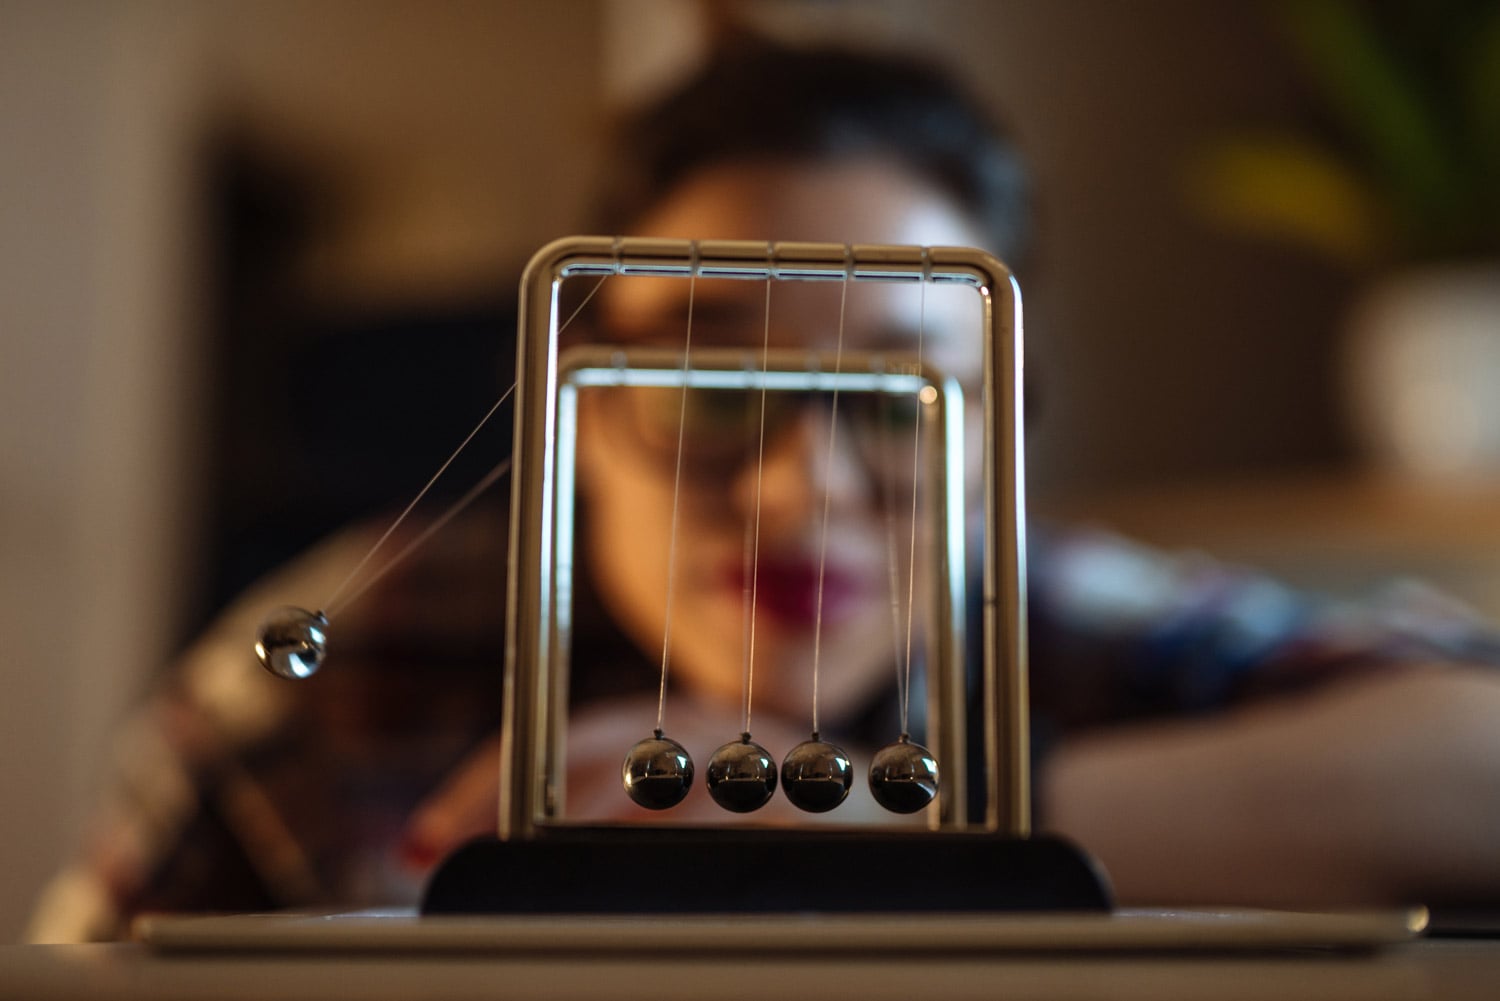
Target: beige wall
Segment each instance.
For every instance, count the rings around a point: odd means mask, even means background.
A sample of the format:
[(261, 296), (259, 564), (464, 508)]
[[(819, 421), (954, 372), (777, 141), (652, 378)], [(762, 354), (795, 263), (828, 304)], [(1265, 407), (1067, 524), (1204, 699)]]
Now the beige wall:
[(183, 141), (194, 94), (188, 52), (161, 6), (4, 4), (0, 18), (0, 279), (0, 640), (0, 733), (5, 734), (0, 799), (5, 805), (7, 848), (0, 860), (0, 937), (14, 937), (40, 881), (77, 836), (117, 714), (147, 668), (167, 655), (179, 591), (175, 573), (192, 532), (183, 469), (192, 435), (194, 353), (186, 320), (193, 310), (190, 224), (182, 194), (189, 171)]

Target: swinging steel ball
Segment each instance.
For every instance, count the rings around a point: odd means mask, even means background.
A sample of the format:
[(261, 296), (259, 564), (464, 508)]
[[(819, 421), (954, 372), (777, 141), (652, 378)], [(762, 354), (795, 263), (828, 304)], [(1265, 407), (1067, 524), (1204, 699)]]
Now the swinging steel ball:
[(762, 807), (772, 798), (777, 784), (777, 767), (774, 759), (765, 748), (751, 740), (749, 733), (743, 733), (740, 739), (723, 745), (714, 752), (706, 771), (706, 782), (710, 795), (722, 808), (737, 813), (749, 813)]
[(873, 757), (869, 774), (869, 787), (878, 804), (892, 812), (906, 814), (918, 812), (929, 805), (936, 797), (939, 787), (938, 765), (931, 753), (922, 745), (912, 742), (907, 734), (902, 734), (899, 740), (880, 749)]
[(293, 606), (285, 606), (275, 610), (259, 628), (255, 650), (258, 659), (267, 670), (279, 677), (292, 680), (306, 679), (318, 671), (326, 653), (328, 618), (321, 612), (312, 612)]
[(782, 763), (781, 780), (786, 797), (793, 805), (806, 812), (820, 813), (829, 811), (840, 805), (848, 795), (853, 782), (853, 769), (849, 757), (841, 748), (819, 739), (815, 732), (810, 740), (797, 745), (787, 755)]
[(622, 766), (622, 780), (626, 792), (632, 800), (642, 807), (655, 810), (664, 810), (677, 805), (686, 797), (694, 777), (694, 766), (690, 756), (683, 746), (656, 730), (652, 737), (641, 740), (628, 751)]

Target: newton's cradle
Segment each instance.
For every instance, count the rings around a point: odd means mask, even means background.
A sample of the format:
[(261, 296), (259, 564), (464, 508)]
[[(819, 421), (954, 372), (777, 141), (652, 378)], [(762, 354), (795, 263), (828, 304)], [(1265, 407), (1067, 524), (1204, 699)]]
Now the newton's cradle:
[[(521, 283), (512, 475), (510, 576), (498, 836), (464, 846), (443, 863), (426, 890), (424, 913), (510, 913), (1108, 910), (1108, 893), (1095, 866), (1074, 845), (1031, 835), (1026, 679), (1021, 323), (1018, 291), (1005, 265), (982, 251), (958, 248), (575, 237), (554, 242), (533, 256)], [(917, 814), (926, 824), (755, 826), (700, 826), (587, 822), (569, 816), (565, 804), (579, 405), (588, 392), (644, 389), (668, 395), (686, 423), (691, 392), (735, 393), (761, 435), (756, 454), (764, 460), (767, 400), (828, 399), (830, 463), (842, 396), (846, 414), (904, 408), (885, 450), (909, 465), (911, 561), (907, 566), (906, 656), (896, 667), (901, 726), (870, 760), (869, 795), (894, 818)], [(956, 286), (978, 297), (982, 359), (983, 465), (982, 650), (965, 652), (968, 627), (963, 394), (956, 379), (915, 357), (844, 349), (844, 312), (851, 288), (871, 283), (916, 286), (925, 310), (926, 287)], [(746, 660), (744, 727), (709, 756), (703, 781), (715, 803), (732, 814), (752, 814), (778, 794), (809, 815), (837, 810), (855, 782), (850, 754), (819, 732), (816, 695), (823, 598), (820, 553), (810, 735), (777, 761), (750, 733), (754, 627)], [(833, 284), (841, 302), (835, 349), (773, 349), (766, 343), (742, 349), (692, 344), (692, 287), (704, 279)], [(604, 343), (562, 344), (562, 332), (604, 282), (613, 276), (688, 280), (690, 305), (681, 349)], [(688, 794), (700, 769), (689, 750), (672, 737), (667, 707), (668, 644), (664, 640), (657, 718), (622, 755), (622, 795), (666, 815)], [(282, 610), (265, 625), (256, 651), (273, 673), (304, 678), (320, 666), (338, 595), (322, 611)], [(910, 734), (913, 605), (922, 603), (926, 718), (922, 743)], [(747, 621), (753, 624), (760, 503), (758, 471), (754, 533), (747, 527)], [(671, 546), (676, 549), (684, 425), (678, 424)], [(925, 538), (927, 595), (913, 591), (918, 531)], [(667, 555), (667, 623), (670, 630), (674, 563)]]

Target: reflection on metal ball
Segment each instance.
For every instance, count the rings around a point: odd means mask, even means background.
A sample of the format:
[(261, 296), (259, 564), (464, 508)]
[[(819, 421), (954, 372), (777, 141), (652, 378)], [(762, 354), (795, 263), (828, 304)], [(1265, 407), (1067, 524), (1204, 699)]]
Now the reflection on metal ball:
[(928, 806), (936, 797), (939, 787), (938, 764), (926, 747), (911, 741), (905, 733), (899, 740), (882, 748), (873, 757), (869, 774), (870, 789), (877, 802), (888, 811), (905, 814), (914, 813)]
[(666, 810), (681, 802), (693, 784), (693, 759), (682, 746), (670, 737), (663, 737), (660, 729), (625, 752), (625, 760), (619, 769), (619, 776), (625, 784), (625, 794), (648, 810)]
[(799, 744), (788, 753), (783, 762), (781, 777), (785, 795), (792, 804), (805, 811), (815, 813), (827, 812), (840, 805), (848, 795), (853, 779), (852, 764), (847, 754), (837, 746), (818, 739), (815, 733), (812, 739)]
[(655, 810), (667, 809), (677, 805), (686, 797), (694, 777), (694, 765), (688, 752), (677, 742), (663, 736), (658, 729), (652, 737), (640, 741), (628, 751), (622, 766), (622, 778), (625, 790), (632, 800), (641, 806)]
[(292, 606), (285, 606), (275, 610), (260, 627), (255, 646), (256, 657), (266, 669), (279, 677), (295, 680), (308, 678), (319, 669), (326, 653), (328, 620), (322, 612), (312, 612)]
[(771, 798), (777, 785), (777, 767), (774, 758), (760, 745), (751, 740), (746, 732), (740, 739), (723, 745), (714, 752), (706, 772), (706, 782), (710, 795), (722, 808), (737, 813), (747, 813), (762, 808)]

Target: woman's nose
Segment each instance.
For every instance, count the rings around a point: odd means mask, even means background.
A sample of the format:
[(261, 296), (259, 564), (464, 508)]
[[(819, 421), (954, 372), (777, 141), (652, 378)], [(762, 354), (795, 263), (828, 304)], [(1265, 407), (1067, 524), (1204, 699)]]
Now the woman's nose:
[(763, 532), (788, 534), (819, 526), (826, 497), (831, 515), (869, 501), (870, 481), (846, 429), (834, 426), (829, 407), (805, 406), (795, 419), (765, 439), (763, 459), (757, 464), (755, 452), (737, 477), (734, 486), (735, 502), (748, 517), (756, 516), (757, 468), (759, 464), (759, 518)]

